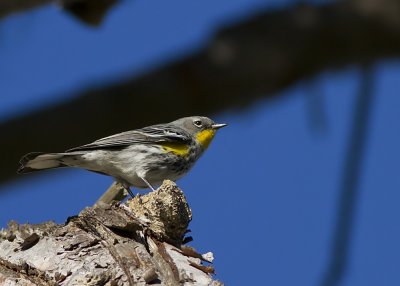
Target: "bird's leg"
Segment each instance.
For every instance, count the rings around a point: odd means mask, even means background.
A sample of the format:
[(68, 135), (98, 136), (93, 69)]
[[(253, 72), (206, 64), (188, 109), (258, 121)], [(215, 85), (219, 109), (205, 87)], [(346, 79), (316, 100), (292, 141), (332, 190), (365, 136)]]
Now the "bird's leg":
[(131, 190), (129, 185), (125, 183), (122, 183), (122, 185), (124, 188), (129, 194), (133, 199), (135, 196)]
[(143, 177), (140, 176), (140, 177), (152, 191), (156, 191), (155, 190), (151, 184)]
[(134, 198), (135, 196), (132, 191), (129, 187), (127, 187), (125, 188), (131, 197)]

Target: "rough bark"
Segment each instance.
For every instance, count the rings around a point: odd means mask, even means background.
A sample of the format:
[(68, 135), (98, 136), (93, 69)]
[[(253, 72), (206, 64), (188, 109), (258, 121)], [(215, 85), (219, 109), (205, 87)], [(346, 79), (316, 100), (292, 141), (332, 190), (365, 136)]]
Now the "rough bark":
[(136, 197), (123, 205), (115, 204), (111, 205), (100, 204), (84, 209), (78, 216), (70, 217), (64, 225), (48, 222), (35, 225), (28, 224), (20, 225), (12, 221), (7, 229), (0, 230), (0, 285), (222, 285), (222, 283), (212, 279), (212, 254), (200, 255), (192, 248), (183, 245), (185, 234), (191, 218), (191, 211), (181, 190), (172, 181), (166, 181), (156, 192)]

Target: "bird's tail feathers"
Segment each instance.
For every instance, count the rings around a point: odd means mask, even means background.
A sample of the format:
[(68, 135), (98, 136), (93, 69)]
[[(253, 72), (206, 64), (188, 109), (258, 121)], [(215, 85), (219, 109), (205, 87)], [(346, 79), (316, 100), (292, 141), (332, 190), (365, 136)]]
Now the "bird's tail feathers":
[(34, 153), (29, 153), (22, 157), (20, 161), (20, 166), (16, 172), (20, 174), (24, 173), (28, 173), (45, 169), (50, 169), (62, 167), (68, 167), (62, 162), (63, 157), (68, 154), (62, 153), (48, 153), (32, 152)]

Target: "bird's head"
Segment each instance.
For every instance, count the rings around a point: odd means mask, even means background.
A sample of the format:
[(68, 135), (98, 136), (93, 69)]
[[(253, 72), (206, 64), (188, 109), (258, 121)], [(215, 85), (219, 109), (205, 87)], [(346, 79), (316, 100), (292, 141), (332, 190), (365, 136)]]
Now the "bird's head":
[(228, 124), (217, 124), (211, 119), (207, 117), (201, 116), (190, 116), (192, 117), (187, 117), (179, 119), (173, 122), (183, 129), (195, 138), (196, 142), (202, 146), (205, 150), (208, 147), (215, 135), (217, 130), (221, 128), (226, 126)]

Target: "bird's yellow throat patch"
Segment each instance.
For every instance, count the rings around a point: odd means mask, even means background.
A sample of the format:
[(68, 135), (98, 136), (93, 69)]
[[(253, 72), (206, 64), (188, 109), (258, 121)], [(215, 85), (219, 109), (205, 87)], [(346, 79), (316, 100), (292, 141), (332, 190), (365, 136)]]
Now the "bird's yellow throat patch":
[(208, 148), (209, 145), (214, 137), (215, 136), (216, 130), (212, 129), (207, 129), (209, 130), (204, 130), (196, 134), (196, 140), (202, 145), (204, 149)]

